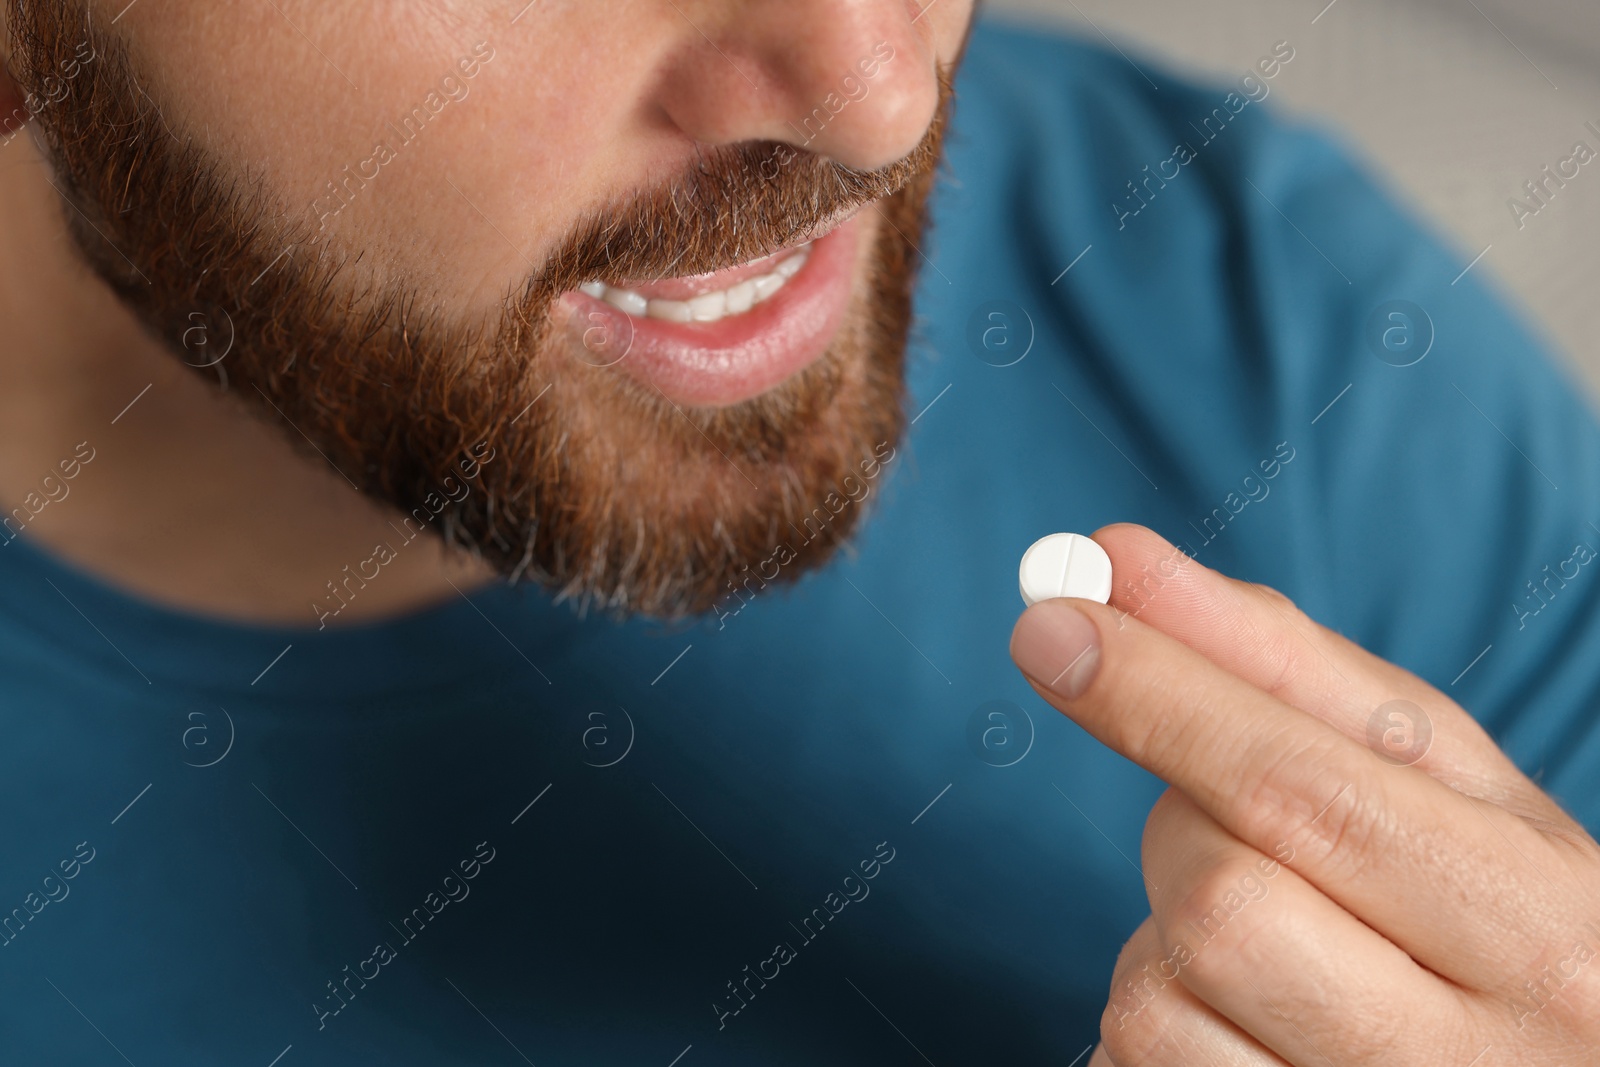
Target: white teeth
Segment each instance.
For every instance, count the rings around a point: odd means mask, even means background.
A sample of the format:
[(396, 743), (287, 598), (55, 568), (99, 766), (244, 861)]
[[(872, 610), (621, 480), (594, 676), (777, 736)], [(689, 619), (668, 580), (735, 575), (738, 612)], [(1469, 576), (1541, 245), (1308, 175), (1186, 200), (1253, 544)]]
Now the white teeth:
[(638, 317), (646, 314), (648, 301), (642, 295), (626, 289), (611, 289), (602, 283), (591, 283), (600, 287), (602, 291), (602, 296), (606, 301), (629, 315)]
[(747, 280), (736, 285), (727, 291), (727, 313), (732, 314), (738, 314), (748, 310), (755, 301), (755, 286), (753, 281)]
[(720, 320), (726, 314), (727, 300), (725, 291), (716, 291), (693, 298), (689, 301), (691, 316), (695, 321), (712, 322)]
[(725, 290), (706, 293), (685, 301), (648, 298), (637, 292), (596, 281), (581, 285), (579, 290), (594, 298), (601, 299), (629, 315), (678, 322), (715, 322), (727, 316), (742, 314), (774, 295), (805, 266), (811, 247), (808, 242), (774, 265), (771, 272), (745, 280)]
[(648, 301), (647, 312), (647, 317), (662, 319), (675, 322), (689, 322), (693, 318), (689, 302), (653, 299)]
[(787, 279), (775, 274), (761, 276), (753, 280), (753, 299), (757, 302), (763, 301), (779, 290), (785, 283)]

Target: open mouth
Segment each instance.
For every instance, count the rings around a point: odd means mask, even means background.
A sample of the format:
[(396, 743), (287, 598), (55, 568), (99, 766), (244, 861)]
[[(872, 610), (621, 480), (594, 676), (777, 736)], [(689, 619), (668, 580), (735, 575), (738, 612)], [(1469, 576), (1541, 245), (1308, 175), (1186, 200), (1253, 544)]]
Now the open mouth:
[(644, 283), (634, 288), (615, 287), (596, 281), (580, 287), (582, 292), (604, 301), (635, 318), (646, 317), (672, 322), (716, 322), (728, 316), (741, 314), (776, 294), (805, 264), (813, 242), (809, 241), (794, 248), (754, 261), (712, 273)]
[(675, 403), (694, 406), (723, 406), (749, 399), (787, 379), (821, 356), (837, 332), (854, 286), (863, 222), (859, 213), (820, 235), (767, 256), (709, 273), (631, 283), (590, 282), (562, 297), (579, 358), (596, 366), (612, 366), (655, 388)]

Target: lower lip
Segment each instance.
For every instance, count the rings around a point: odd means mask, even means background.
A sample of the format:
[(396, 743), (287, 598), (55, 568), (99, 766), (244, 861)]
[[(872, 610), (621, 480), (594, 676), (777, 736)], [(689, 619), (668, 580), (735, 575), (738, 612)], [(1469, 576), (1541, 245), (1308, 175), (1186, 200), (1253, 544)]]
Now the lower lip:
[[(573, 290), (560, 297), (586, 362), (599, 366), (615, 366), (642, 383), (654, 387), (676, 404), (691, 406), (726, 406), (749, 399), (777, 385), (818, 359), (836, 334), (853, 288), (860, 225), (854, 216), (813, 242), (805, 265), (776, 294), (745, 312), (708, 323), (680, 323), (628, 315), (604, 301)], [(585, 338), (604, 338), (603, 344), (585, 344)]]

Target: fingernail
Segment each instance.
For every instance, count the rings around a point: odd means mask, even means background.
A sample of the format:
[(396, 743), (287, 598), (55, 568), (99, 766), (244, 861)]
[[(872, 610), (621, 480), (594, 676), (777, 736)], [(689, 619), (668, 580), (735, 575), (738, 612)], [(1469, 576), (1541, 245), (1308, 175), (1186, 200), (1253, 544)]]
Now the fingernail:
[(1011, 654), (1018, 667), (1028, 676), (1064, 700), (1073, 700), (1081, 696), (1093, 680), (1100, 662), (1099, 632), (1092, 620), (1065, 600), (1042, 601), (1026, 611), (1013, 634)]

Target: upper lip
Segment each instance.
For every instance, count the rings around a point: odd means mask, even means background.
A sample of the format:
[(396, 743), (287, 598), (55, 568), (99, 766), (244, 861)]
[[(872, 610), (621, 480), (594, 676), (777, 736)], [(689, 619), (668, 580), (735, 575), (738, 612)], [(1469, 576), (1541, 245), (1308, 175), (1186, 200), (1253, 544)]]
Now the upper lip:
[(818, 221), (804, 236), (794, 241), (793, 245), (803, 244), (817, 240), (825, 236), (864, 209), (864, 204), (839, 211)]
[(684, 274), (665, 272), (648, 277), (636, 277), (629, 279), (620, 279), (604, 276), (593, 279), (614, 288), (625, 289), (638, 287), (649, 282), (680, 278), (700, 278), (781, 254), (822, 238), (863, 209), (860, 204), (834, 213), (818, 220), (807, 229), (758, 255), (724, 262), (708, 270)]

